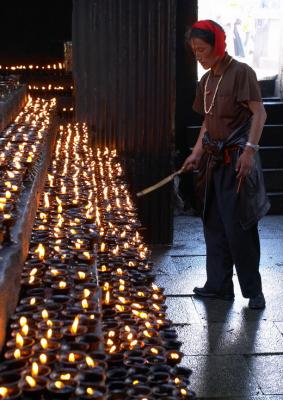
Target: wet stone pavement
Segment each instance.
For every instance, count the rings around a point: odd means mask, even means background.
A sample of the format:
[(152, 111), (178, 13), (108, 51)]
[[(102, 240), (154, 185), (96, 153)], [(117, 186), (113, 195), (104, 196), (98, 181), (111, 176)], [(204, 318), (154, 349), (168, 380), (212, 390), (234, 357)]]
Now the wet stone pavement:
[(283, 400), (283, 261), (283, 216), (267, 216), (260, 222), (261, 252), (261, 270), (264, 292), (267, 304), (265, 310), (258, 311), (248, 309), (248, 300), (242, 297), (236, 276), (234, 274), (235, 302), (228, 302), (211, 299), (203, 300), (193, 296), (193, 288), (205, 284), (205, 247), (200, 218), (190, 216), (177, 216), (175, 220), (174, 243), (172, 247), (153, 247), (153, 259), (157, 276), (157, 284), (165, 289), (168, 316), (173, 322), (183, 344), (181, 350), (185, 354), (182, 363), (193, 370), (191, 378), (191, 389), (195, 391), (199, 399), (256, 400)]

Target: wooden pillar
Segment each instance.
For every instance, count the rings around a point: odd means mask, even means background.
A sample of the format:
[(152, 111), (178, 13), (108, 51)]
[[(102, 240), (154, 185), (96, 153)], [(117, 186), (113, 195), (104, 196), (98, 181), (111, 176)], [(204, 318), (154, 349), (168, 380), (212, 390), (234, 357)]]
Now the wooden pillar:
[[(124, 161), (129, 183), (133, 193), (155, 182), (172, 172), (172, 156), (174, 148), (175, 86), (176, 0), (73, 0), (73, 52), (77, 118), (82, 121), (87, 121), (93, 133), (94, 143), (99, 146), (106, 145), (117, 150)], [(141, 221), (146, 228), (144, 235), (147, 241), (154, 243), (171, 243), (173, 234), (172, 186), (169, 185), (137, 201)]]

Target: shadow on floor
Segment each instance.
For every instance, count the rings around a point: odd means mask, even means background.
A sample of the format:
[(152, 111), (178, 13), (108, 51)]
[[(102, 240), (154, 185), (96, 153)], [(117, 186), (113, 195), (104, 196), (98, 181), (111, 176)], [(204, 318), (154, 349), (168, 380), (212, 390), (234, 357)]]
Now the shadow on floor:
[(205, 282), (205, 247), (200, 218), (191, 216), (180, 216), (175, 218), (175, 231), (173, 247), (167, 248), (153, 248), (153, 256), (158, 285), (164, 287), (167, 296), (168, 316), (174, 323), (180, 339), (183, 343), (182, 349), (184, 353), (183, 364), (194, 370), (191, 379), (191, 389), (195, 391), (200, 399), (214, 399), (240, 400), (253, 399), (262, 400), (283, 399), (283, 286), (283, 216), (267, 216), (261, 222), (259, 227), (261, 240), (261, 271), (267, 306), (264, 311), (255, 311), (247, 309), (247, 299), (242, 298), (236, 275), (234, 276), (235, 294), (235, 302), (227, 302), (219, 300), (203, 300), (195, 298), (192, 291), (195, 286), (202, 286)]

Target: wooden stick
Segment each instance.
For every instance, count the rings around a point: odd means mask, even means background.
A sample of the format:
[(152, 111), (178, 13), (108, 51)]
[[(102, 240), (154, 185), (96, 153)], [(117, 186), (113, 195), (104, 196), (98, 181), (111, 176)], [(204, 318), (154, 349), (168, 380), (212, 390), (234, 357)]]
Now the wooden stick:
[(138, 198), (139, 197), (143, 196), (163, 186), (173, 180), (175, 176), (176, 176), (182, 173), (183, 171), (183, 169), (182, 168), (177, 171), (166, 177), (152, 186), (148, 187), (141, 191), (136, 194)]
[(237, 187), (237, 191), (235, 192), (239, 193), (242, 182), (242, 175), (239, 179), (239, 181)]

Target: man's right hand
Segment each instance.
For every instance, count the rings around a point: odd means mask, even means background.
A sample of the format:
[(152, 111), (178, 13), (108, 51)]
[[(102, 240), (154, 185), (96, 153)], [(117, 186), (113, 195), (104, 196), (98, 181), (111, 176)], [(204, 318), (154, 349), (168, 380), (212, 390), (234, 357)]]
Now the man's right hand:
[(197, 169), (199, 165), (200, 160), (200, 156), (197, 155), (193, 153), (191, 155), (186, 158), (183, 164), (182, 168), (183, 172), (188, 172), (188, 171)]

